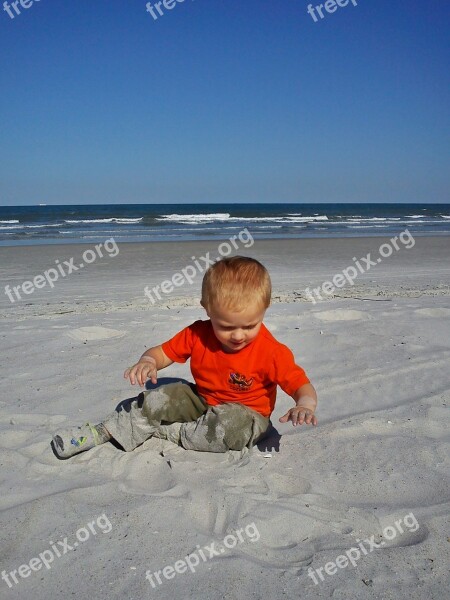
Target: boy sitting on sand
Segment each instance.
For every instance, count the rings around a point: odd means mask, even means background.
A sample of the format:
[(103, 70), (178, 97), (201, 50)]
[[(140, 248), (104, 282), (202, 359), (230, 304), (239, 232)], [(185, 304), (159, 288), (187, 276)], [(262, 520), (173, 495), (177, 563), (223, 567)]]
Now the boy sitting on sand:
[(134, 385), (144, 386), (148, 378), (155, 385), (159, 371), (174, 362), (185, 363), (188, 357), (195, 384), (179, 382), (162, 385), (156, 389), (144, 391), (126, 407), (113, 412), (101, 423), (95, 426), (88, 424), (78, 428), (55, 434), (52, 441), (54, 450), (60, 458), (67, 458), (81, 451), (88, 450), (113, 438), (127, 451), (131, 451), (153, 436), (170, 440), (186, 449), (201, 451), (220, 452), (249, 448), (263, 438), (269, 428), (271, 415), (275, 404), (277, 384), (294, 399), (296, 405), (280, 418), (280, 422), (291, 421), (294, 426), (304, 424), (318, 425), (315, 413), (317, 398), (315, 390), (302, 368), (296, 364), (291, 350), (276, 340), (262, 322), (271, 298), (271, 281), (266, 268), (255, 259), (236, 256), (219, 260), (209, 268), (203, 277), (201, 305), (206, 309), (209, 320), (198, 320), (162, 344), (146, 351), (135, 365), (126, 369), (124, 376)]

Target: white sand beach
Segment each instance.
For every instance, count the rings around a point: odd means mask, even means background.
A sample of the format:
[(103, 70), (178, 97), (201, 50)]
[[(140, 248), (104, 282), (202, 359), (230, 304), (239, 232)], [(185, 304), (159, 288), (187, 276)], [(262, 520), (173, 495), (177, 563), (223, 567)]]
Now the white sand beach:
[[(276, 338), (291, 348), (318, 391), (318, 427), (294, 427), (277, 421), (293, 403), (280, 389), (272, 422), (277, 432), (249, 452), (214, 454), (187, 451), (167, 441), (151, 439), (130, 454), (109, 443), (65, 461), (58, 460), (50, 448), (51, 436), (58, 428), (90, 422), (97, 423), (121, 401), (139, 393), (123, 377), (123, 371), (149, 347), (165, 341), (194, 320), (207, 317), (199, 303), (201, 275), (153, 304), (144, 294), (144, 286), (152, 288), (208, 252), (217, 254), (217, 241), (146, 244), (121, 244), (118, 256), (106, 256), (12, 303), (2, 291), (0, 302), (1, 380), (0, 454), (1, 458), (1, 597), (6, 599), (91, 598), (230, 600), (298, 598), (443, 600), (449, 594), (449, 539), (450, 265), (450, 237), (416, 237), (414, 248), (401, 248), (319, 302), (308, 301), (305, 287), (313, 289), (355, 263), (353, 257), (377, 256), (383, 238), (370, 238), (255, 241), (255, 246), (235, 252), (260, 259), (271, 272), (274, 294), (265, 322)], [(1, 285), (15, 286), (74, 256), (77, 265), (86, 245), (52, 245), (0, 248)], [(160, 373), (160, 382), (172, 377), (192, 380), (188, 364), (174, 365)], [(198, 564), (185, 569), (180, 562), (196, 553)]]

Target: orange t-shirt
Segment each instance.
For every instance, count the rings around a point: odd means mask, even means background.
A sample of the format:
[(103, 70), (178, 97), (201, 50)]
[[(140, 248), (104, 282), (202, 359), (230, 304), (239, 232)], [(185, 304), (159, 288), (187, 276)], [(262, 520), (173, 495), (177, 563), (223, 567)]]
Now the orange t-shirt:
[(268, 418), (275, 407), (277, 384), (291, 397), (299, 387), (310, 382), (305, 371), (295, 363), (292, 351), (286, 346), (277, 341), (263, 323), (255, 339), (241, 350), (235, 353), (227, 353), (222, 350), (221, 344), (215, 335), (210, 320), (198, 320), (162, 344), (162, 349), (171, 360), (178, 363), (184, 363), (191, 357), (191, 371), (195, 381), (198, 394), (206, 400), (207, 404), (212, 406), (229, 402), (238, 402), (260, 413)]

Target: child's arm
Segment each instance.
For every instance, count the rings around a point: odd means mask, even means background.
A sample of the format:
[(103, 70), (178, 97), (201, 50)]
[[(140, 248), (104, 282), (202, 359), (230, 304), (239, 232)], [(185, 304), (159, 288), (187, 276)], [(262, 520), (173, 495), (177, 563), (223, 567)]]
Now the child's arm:
[(161, 345), (153, 347), (146, 351), (135, 365), (126, 369), (124, 373), (124, 378), (129, 378), (131, 384), (134, 385), (137, 383), (142, 387), (144, 386), (147, 379), (151, 379), (152, 384), (157, 384), (157, 371), (171, 365), (174, 361), (167, 357), (163, 350)]
[(294, 426), (304, 424), (302, 423), (317, 425), (317, 419), (314, 414), (317, 404), (317, 394), (312, 384), (308, 383), (298, 388), (292, 397), (296, 403), (296, 406), (288, 411), (288, 412), (278, 420), (283, 423), (291, 420)]

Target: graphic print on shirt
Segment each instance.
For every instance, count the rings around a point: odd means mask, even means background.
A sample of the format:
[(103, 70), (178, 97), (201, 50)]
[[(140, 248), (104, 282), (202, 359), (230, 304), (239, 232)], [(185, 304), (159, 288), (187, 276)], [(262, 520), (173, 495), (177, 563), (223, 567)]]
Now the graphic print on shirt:
[(253, 378), (247, 378), (242, 374), (238, 372), (231, 372), (228, 382), (232, 390), (239, 391), (246, 391), (251, 388), (253, 382)]

